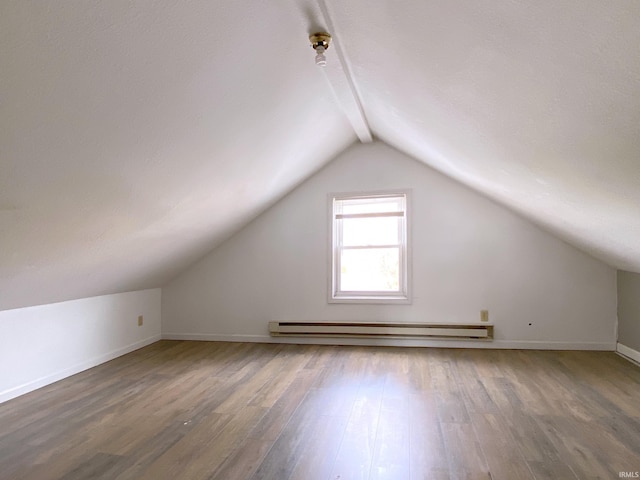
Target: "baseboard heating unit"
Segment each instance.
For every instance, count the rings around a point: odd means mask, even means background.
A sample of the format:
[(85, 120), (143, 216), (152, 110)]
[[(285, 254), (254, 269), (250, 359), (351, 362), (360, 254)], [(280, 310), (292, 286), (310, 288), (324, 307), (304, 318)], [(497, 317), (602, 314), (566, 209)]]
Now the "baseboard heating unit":
[(269, 322), (270, 336), (305, 337), (330, 337), (341, 338), (348, 337), (371, 338), (439, 338), (474, 339), (493, 340), (493, 324), (485, 323), (417, 323), (393, 322)]

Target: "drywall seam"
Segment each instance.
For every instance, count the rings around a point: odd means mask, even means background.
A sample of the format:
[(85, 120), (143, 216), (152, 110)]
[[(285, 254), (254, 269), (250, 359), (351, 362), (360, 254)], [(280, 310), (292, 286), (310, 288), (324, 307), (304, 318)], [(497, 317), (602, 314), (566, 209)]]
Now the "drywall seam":
[[(346, 115), (361, 143), (369, 143), (373, 141), (373, 135), (368, 121), (365, 112), (361, 94), (355, 82), (355, 78), (351, 68), (351, 63), (347, 58), (346, 54), (342, 48), (339, 39), (334, 38), (333, 45), (341, 69), (336, 69), (336, 75), (330, 75), (326, 68), (324, 68), (327, 80), (334, 94)], [(336, 30), (326, 4), (323, 0), (318, 2), (324, 21), (331, 33), (336, 34)], [(339, 74), (344, 77), (345, 83), (338, 78)]]

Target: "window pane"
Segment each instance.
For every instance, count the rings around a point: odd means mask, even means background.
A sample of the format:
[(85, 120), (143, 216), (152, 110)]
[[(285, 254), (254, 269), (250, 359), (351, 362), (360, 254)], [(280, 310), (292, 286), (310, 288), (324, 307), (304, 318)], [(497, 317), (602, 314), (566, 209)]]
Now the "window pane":
[(359, 218), (345, 219), (341, 220), (343, 228), (343, 246), (366, 246), (395, 245), (399, 245), (399, 217), (381, 217), (379, 218)]
[(343, 250), (341, 257), (341, 267), (340, 278), (342, 291), (375, 291), (396, 292), (400, 290), (399, 262), (399, 248), (375, 248), (373, 249)]

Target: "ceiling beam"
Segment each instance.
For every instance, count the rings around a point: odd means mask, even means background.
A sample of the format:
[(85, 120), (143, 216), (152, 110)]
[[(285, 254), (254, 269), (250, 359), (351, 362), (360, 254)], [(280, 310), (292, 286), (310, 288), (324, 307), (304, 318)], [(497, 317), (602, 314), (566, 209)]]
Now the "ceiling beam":
[[(318, 0), (321, 13), (328, 31), (332, 36), (331, 47), (327, 54), (327, 65), (323, 69), (328, 82), (338, 102), (360, 141), (365, 144), (374, 141), (364, 110), (361, 96), (354, 81), (350, 65), (345, 53), (340, 44), (339, 35), (333, 22), (324, 0)], [(330, 57), (333, 52), (338, 61)]]

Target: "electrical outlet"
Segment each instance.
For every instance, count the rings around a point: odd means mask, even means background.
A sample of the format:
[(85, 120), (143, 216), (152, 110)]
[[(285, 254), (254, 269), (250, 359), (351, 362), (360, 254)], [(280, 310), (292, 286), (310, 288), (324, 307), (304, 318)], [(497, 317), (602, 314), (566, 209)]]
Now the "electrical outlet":
[(143, 324), (143, 316), (141, 315), (139, 316), (138, 317), (138, 326), (142, 326)]
[(486, 322), (489, 320), (489, 311), (487, 310), (481, 310), (480, 314), (481, 320), (481, 321)]

